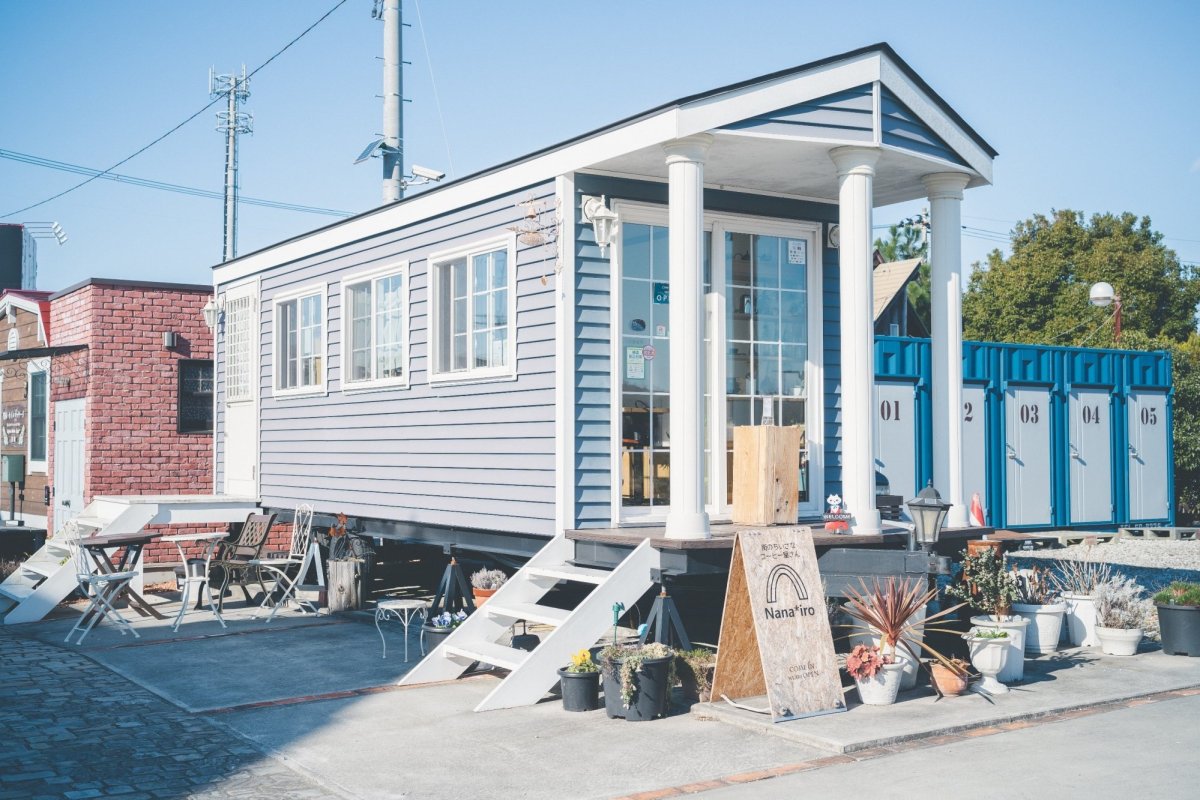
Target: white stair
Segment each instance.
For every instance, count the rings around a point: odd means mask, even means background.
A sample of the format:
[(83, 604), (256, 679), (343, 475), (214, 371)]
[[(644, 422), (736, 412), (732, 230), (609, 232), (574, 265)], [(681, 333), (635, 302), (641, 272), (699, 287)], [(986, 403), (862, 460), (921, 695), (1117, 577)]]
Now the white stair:
[[(574, 554), (574, 543), (561, 536), (554, 538), (488, 600), (400, 681), (401, 686), (456, 679), (476, 661), (510, 670), (510, 674), (475, 708), (476, 712), (534, 704), (558, 681), (557, 670), (568, 663), (572, 654), (594, 645), (612, 626), (612, 605), (619, 602), (631, 607), (652, 585), (651, 570), (659, 566), (659, 553), (645, 540), (612, 571), (578, 567), (568, 563)], [(532, 652), (518, 650), (499, 643), (515, 621), (521, 619), (556, 626)], [(573, 610), (563, 610), (539, 603), (561, 580), (589, 584), (595, 587)]]

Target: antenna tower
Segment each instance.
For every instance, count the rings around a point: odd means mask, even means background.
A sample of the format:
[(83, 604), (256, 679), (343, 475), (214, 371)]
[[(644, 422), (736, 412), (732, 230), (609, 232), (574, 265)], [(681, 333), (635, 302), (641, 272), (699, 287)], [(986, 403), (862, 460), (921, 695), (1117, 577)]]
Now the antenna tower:
[(236, 257), (238, 177), (238, 134), (253, 132), (253, 117), (251, 113), (238, 110), (239, 105), (250, 96), (249, 81), (244, 64), (240, 75), (234, 74), (217, 75), (210, 69), (210, 97), (225, 97), (227, 101), (227, 110), (217, 112), (217, 131), (226, 133), (226, 146), (224, 200), (223, 262)]

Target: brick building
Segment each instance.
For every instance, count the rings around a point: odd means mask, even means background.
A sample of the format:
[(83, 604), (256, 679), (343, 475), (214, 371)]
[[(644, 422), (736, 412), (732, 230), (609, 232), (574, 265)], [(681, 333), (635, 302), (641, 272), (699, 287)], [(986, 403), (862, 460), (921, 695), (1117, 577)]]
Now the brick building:
[(18, 487), (16, 509), (12, 507), (13, 493), (7, 483), (0, 487), (0, 508), (5, 521), (24, 521), (29, 527), (44, 527), (46, 522), (44, 497), (48, 481), (48, 393), (51, 356), (49, 337), (50, 313), (49, 292), (9, 289), (0, 296), (0, 453), (9, 458), (16, 458), (21, 467), (18, 471), (24, 478), (24, 485)]

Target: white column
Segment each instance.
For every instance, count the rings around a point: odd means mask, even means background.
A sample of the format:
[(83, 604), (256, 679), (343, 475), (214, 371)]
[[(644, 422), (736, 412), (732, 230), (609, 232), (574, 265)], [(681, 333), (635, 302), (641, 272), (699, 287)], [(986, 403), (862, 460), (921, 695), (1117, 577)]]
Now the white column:
[(950, 527), (965, 527), (968, 523), (968, 498), (964, 497), (962, 462), (962, 327), (961, 202), (970, 176), (960, 173), (937, 173), (922, 178), (930, 203), (931, 340), (931, 374), (933, 473), (934, 486), (951, 505), (945, 524)]
[(670, 375), (670, 508), (666, 524), (666, 536), (672, 538), (707, 538), (711, 536), (703, 489), (704, 430), (703, 415), (704, 300), (703, 295), (703, 163), (713, 138), (705, 133), (674, 141), (664, 146), (669, 180), (669, 299)]
[(879, 150), (846, 146), (830, 152), (839, 174), (841, 380), (842, 496), (846, 511), (852, 515), (852, 531), (857, 534), (877, 534), (881, 531), (880, 516), (875, 505), (875, 457), (873, 435), (874, 334), (872, 272), (872, 219), (874, 166), (879, 156)]

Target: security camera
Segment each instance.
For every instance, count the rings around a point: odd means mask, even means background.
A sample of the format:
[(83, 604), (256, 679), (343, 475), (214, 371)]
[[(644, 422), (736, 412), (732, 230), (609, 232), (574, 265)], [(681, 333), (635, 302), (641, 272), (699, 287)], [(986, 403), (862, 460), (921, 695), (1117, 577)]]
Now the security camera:
[(445, 173), (431, 169), (422, 167), (418, 165), (413, 165), (411, 169), (414, 176), (436, 182), (441, 180), (445, 177)]

